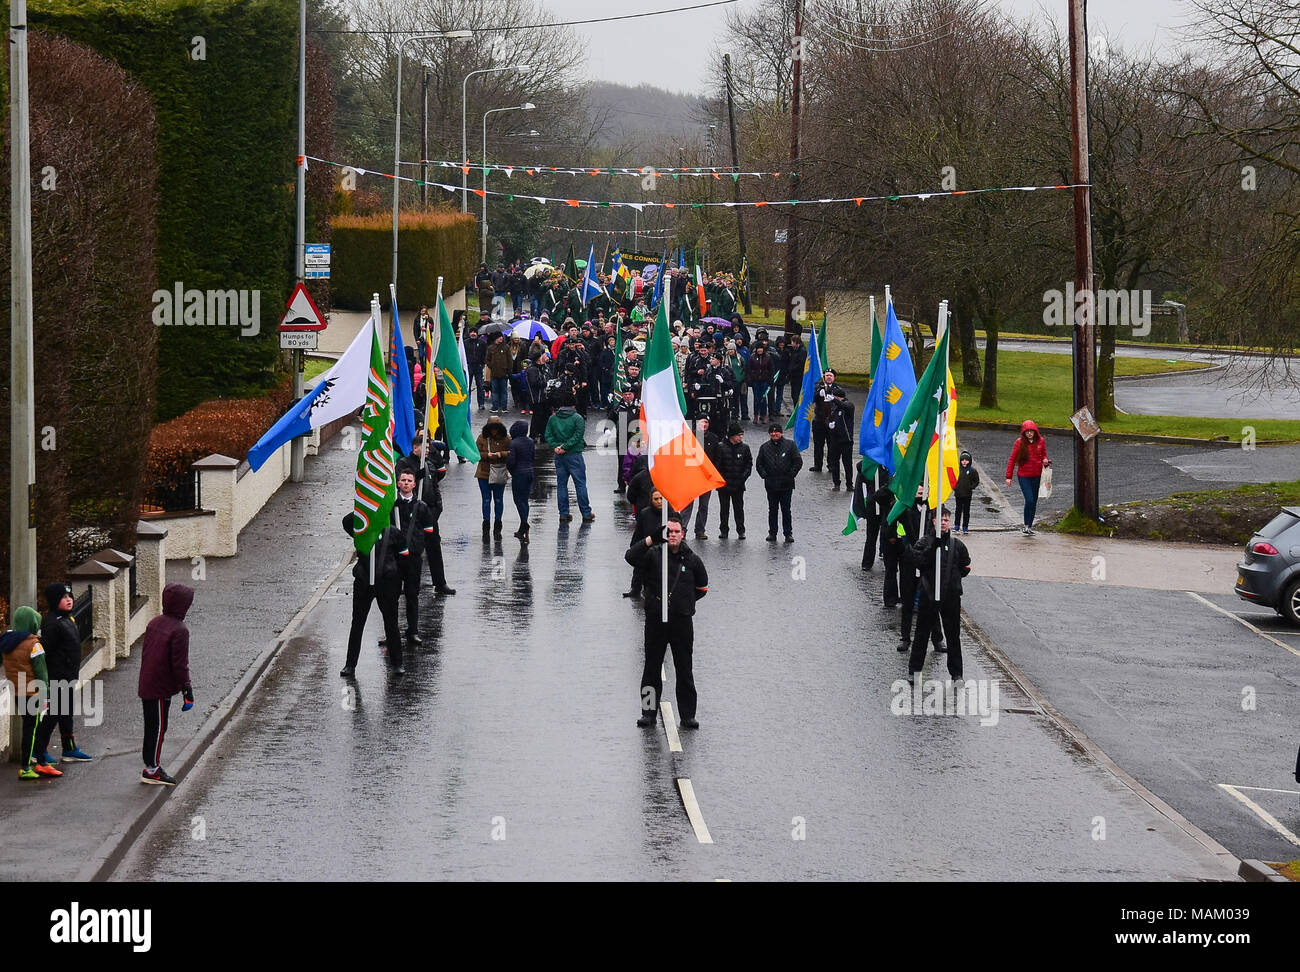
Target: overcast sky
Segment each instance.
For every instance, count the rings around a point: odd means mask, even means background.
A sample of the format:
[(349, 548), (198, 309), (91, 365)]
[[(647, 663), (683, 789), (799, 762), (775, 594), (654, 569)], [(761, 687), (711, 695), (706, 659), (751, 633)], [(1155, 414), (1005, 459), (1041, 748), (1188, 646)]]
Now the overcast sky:
[[(699, 92), (702, 86), (708, 54), (722, 27), (726, 6), (626, 21), (586, 25), (579, 29), (589, 40), (588, 67), (590, 76), (627, 84), (647, 83), (677, 91)], [(1171, 31), (1186, 22), (1188, 6), (1184, 0), (1088, 0), (1089, 33), (1104, 33), (1122, 46), (1164, 48), (1176, 43)], [(567, 22), (686, 5), (700, 0), (624, 0), (619, 4), (606, 0), (541, 0), (545, 9)], [(1065, 24), (1067, 6), (1065, 0), (990, 0), (1006, 11), (1022, 15), (1050, 12)], [(755, 0), (740, 0), (742, 6)]]

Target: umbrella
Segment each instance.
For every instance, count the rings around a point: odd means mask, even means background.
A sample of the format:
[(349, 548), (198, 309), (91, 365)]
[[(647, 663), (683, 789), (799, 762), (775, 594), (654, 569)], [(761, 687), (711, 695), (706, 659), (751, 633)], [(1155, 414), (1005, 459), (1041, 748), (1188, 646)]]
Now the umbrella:
[(511, 328), (511, 324), (503, 322), (492, 322), (479, 328), (479, 332), (480, 336), (493, 336), (498, 333), (510, 332)]
[(706, 317), (701, 319), (701, 323), (704, 324), (712, 323), (717, 327), (722, 327), (731, 328), (733, 324), (729, 321), (718, 317)]
[(533, 337), (540, 335), (548, 343), (556, 340), (557, 334), (554, 329), (538, 321), (525, 319), (517, 322), (510, 332), (512, 336), (531, 341)]
[(551, 264), (544, 262), (537, 262), (529, 265), (523, 272), (526, 278), (530, 278), (543, 271), (547, 271), (555, 269)]

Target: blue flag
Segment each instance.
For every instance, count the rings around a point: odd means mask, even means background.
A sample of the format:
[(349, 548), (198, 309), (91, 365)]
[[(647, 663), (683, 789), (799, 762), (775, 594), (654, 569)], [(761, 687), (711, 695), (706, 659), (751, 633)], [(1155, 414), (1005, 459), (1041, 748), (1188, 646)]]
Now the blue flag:
[(664, 283), (664, 278), (667, 268), (668, 249), (666, 245), (665, 246), (656, 276), (655, 285), (651, 305), (656, 308), (660, 302), (662, 295)]
[(393, 413), (394, 425), (393, 442), (400, 456), (408, 455), (411, 451), (415, 433), (415, 413), (411, 377), (406, 359), (397, 307), (394, 298), (392, 318), (393, 323), (388, 370), (389, 383), (393, 390)]
[(592, 299), (603, 292), (596, 279), (596, 270), (594, 266), (594, 244), (592, 244), (589, 251), (589, 255), (580, 286), (579, 295), (584, 306)]
[(894, 438), (904, 413), (916, 388), (916, 377), (902, 330), (892, 302), (888, 305), (886, 328), (880, 358), (862, 415), (860, 435), (860, 453), (885, 467), (892, 475), (894, 471), (893, 452)]
[(811, 441), (812, 425), (815, 403), (815, 392), (822, 379), (822, 371), (818, 346), (817, 329), (812, 327), (800, 395), (794, 410), (793, 437), (796, 447), (801, 451), (808, 448)]

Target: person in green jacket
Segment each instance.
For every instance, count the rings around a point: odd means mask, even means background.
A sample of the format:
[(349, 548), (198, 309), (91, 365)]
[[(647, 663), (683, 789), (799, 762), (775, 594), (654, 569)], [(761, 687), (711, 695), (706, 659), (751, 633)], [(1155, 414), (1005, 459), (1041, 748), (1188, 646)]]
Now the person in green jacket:
[(572, 394), (566, 391), (557, 396), (559, 407), (547, 422), (543, 439), (554, 446), (559, 517), (561, 522), (570, 522), (568, 479), (573, 479), (583, 523), (591, 523), (595, 518), (588, 499), (585, 463), (582, 453), (585, 447), (585, 421), (576, 411)]
[(38, 635), (41, 625), (41, 616), (35, 609), (24, 605), (15, 609), (12, 629), (0, 636), (0, 647), (5, 675), (14, 686), (15, 696), (22, 715), (22, 728), (19, 779), (34, 780), (41, 776), (58, 777), (64, 775), (43, 757), (57, 721), (48, 713), (49, 679), (44, 649)]

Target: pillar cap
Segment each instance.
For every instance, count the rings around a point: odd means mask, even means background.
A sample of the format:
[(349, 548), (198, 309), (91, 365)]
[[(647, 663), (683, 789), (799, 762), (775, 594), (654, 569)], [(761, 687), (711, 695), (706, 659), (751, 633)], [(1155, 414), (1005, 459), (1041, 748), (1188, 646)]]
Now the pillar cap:
[(68, 571), (68, 576), (90, 579), (111, 579), (119, 573), (120, 568), (97, 561), (92, 559)]
[(200, 470), (207, 469), (215, 470), (224, 469), (235, 469), (240, 465), (240, 461), (220, 454), (212, 454), (193, 463), (191, 468)]

